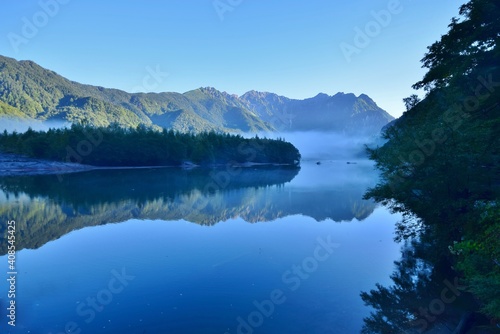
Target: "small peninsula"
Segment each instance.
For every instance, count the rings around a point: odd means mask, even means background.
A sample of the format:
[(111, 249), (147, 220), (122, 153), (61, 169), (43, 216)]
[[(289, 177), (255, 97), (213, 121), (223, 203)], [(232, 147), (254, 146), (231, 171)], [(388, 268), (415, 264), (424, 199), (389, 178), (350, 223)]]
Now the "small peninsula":
[(194, 133), (182, 133), (165, 129), (160, 131), (141, 125), (135, 128), (125, 128), (115, 124), (105, 127), (98, 127), (89, 125), (73, 124), (70, 128), (52, 129), (45, 131), (35, 131), (31, 129), (22, 133), (4, 131), (0, 136), (0, 151), (4, 153), (17, 154), (32, 158), (103, 167), (205, 166), (233, 165), (246, 166), (261, 164), (299, 166), (301, 155), (294, 145), (280, 138), (276, 139), (260, 138), (256, 135), (252, 138), (246, 138), (238, 134), (210, 132)]

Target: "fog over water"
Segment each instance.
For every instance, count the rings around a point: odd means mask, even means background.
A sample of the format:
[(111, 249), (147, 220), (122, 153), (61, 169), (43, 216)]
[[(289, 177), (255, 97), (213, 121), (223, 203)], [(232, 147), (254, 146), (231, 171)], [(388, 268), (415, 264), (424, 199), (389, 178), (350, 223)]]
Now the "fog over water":
[(320, 131), (308, 131), (306, 132), (287, 132), (265, 133), (259, 134), (259, 136), (270, 138), (282, 138), (292, 143), (300, 151), (303, 161), (314, 160), (335, 160), (358, 159), (363, 159), (367, 158), (365, 151), (365, 145), (374, 141), (374, 137), (362, 136), (350, 136), (337, 133)]
[(46, 131), (52, 128), (61, 128), (68, 127), (72, 124), (70, 122), (56, 121), (41, 121), (32, 119), (26, 120), (16, 119), (8, 117), (0, 117), (0, 131), (3, 132), (7, 129), (7, 132), (11, 133), (15, 131), (20, 133), (26, 132), (30, 127), (36, 131)]
[[(0, 178), (0, 210), (3, 222), (16, 217), (18, 229), (24, 232), (15, 245), (24, 268), (17, 287), (21, 293), (15, 303), (34, 306), (23, 309), (23, 316), (14, 330), (8, 331), (0, 326), (0, 333), (63, 333), (68, 323), (77, 325), (75, 332), (92, 333), (170, 333), (329, 333), (333, 327), (340, 333), (358, 333), (370, 311), (359, 297), (360, 291), (370, 291), (376, 283), (389, 284), (394, 262), (400, 258), (399, 246), (392, 241), (392, 232), (399, 217), (373, 202), (361, 199), (366, 190), (376, 184), (378, 175), (364, 153), (364, 143), (374, 143), (372, 138), (355, 138), (327, 132), (258, 133), (261, 138), (282, 138), (294, 144), (302, 152), (301, 168), (241, 168), (237, 174), (229, 174), (226, 168), (216, 170), (201, 168), (186, 170), (182, 168), (97, 170), (66, 175), (59, 181), (54, 175), (18, 176)], [(261, 305), (278, 289), (287, 300), (273, 306), (273, 313), (255, 330), (242, 330), (241, 320), (251, 321)], [(96, 312), (86, 300), (101, 298), (115, 272), (125, 277), (132, 277), (118, 294), (110, 296), (117, 301), (103, 306), (102, 312)], [(44, 130), (64, 123), (8, 122), (0, 121), (0, 128), (10, 131)], [(315, 267), (300, 277), (293, 268), (305, 268), (311, 261)], [(332, 247), (322, 252), (321, 261), (314, 258), (320, 244)], [(7, 244), (0, 248), (0, 261), (7, 263)], [(8, 281), (0, 282), (0, 291), (8, 291)], [(45, 268), (67, 268), (61, 272)], [(48, 294), (46, 286), (57, 286)]]
[[(305, 132), (262, 132), (257, 135), (262, 138), (282, 138), (292, 143), (300, 151), (303, 161), (314, 160), (346, 160), (363, 159), (367, 158), (365, 151), (365, 144), (374, 143), (374, 137), (362, 136), (351, 136), (337, 133), (320, 131), (309, 131)], [(6, 130), (10, 133), (14, 131), (21, 133), (27, 131), (30, 127), (36, 131), (46, 131), (52, 128), (62, 128), (71, 126), (71, 122), (55, 121), (22, 120), (6, 117), (0, 117), (0, 132)], [(245, 134), (244, 137), (252, 137), (256, 134)]]

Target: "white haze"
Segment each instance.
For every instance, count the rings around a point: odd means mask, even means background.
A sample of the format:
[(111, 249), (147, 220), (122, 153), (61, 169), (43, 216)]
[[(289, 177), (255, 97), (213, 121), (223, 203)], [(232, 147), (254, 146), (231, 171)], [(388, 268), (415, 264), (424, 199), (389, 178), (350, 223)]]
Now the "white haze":
[[(328, 132), (308, 131), (306, 132), (266, 132), (258, 133), (259, 137), (274, 138), (280, 137), (290, 142), (300, 151), (303, 161), (313, 160), (317, 161), (334, 160), (347, 160), (364, 159), (366, 158), (364, 145), (373, 142), (373, 138), (367, 137), (362, 137), (348, 136), (336, 133)], [(51, 128), (60, 128), (69, 127), (71, 123), (60, 121), (47, 121), (43, 122), (35, 120), (21, 120), (4, 117), (0, 119), (0, 132), (7, 130), (10, 134), (14, 131), (21, 133), (27, 131), (30, 126), (33, 130), (40, 131), (46, 131)], [(255, 134), (247, 134), (246, 136), (251, 137), (255, 136)]]
[(5, 129), (7, 132), (11, 133), (15, 131), (18, 133), (23, 133), (27, 131), (30, 127), (36, 131), (46, 131), (52, 128), (60, 128), (69, 127), (71, 123), (62, 121), (44, 121), (44, 122), (32, 119), (28, 120), (15, 119), (7, 117), (2, 117), (0, 120), (0, 132), (4, 132)]
[(260, 133), (259, 136), (270, 138), (276, 138), (280, 137), (293, 144), (300, 152), (304, 161), (313, 160), (343, 160), (366, 159), (365, 148), (365, 144), (371, 143), (374, 139), (367, 136), (363, 137), (349, 136), (330, 132), (309, 131), (305, 132), (294, 132), (264, 133)]

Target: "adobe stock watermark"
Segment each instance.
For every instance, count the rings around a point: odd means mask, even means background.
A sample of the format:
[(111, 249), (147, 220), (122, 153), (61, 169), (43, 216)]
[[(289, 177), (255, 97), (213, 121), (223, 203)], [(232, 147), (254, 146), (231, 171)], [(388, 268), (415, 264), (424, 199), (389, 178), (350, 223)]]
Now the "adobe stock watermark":
[(220, 20), (220, 21), (224, 21), (224, 17), (227, 12), (231, 12), (243, 3), (244, 0), (213, 0), (212, 4)]
[(410, 323), (411, 328), (418, 327), (417, 330), (420, 334), (424, 332), (428, 329), (430, 323), (435, 322), (438, 316), (444, 313), (447, 304), (450, 304), (456, 301), (456, 299), (460, 296), (462, 291), (467, 287), (461, 285), (460, 287), (457, 276), (452, 283), (447, 279), (442, 282), (446, 287), (442, 289), (440, 294), (440, 298), (436, 298), (432, 300), (429, 304), (427, 308), (419, 307), (419, 313), (415, 315), (420, 317)]
[(359, 54), (370, 45), (373, 39), (380, 35), (384, 28), (389, 26), (394, 16), (399, 14), (404, 10), (403, 6), (399, 0), (390, 0), (387, 5), (387, 8), (379, 11), (371, 11), (370, 14), (373, 20), (368, 21), (361, 29), (358, 25), (353, 28), (355, 33), (352, 44), (344, 42), (340, 43), (340, 48), (344, 57), (349, 64), (352, 60), (352, 57)]
[[(134, 280), (135, 276), (128, 275), (125, 268), (121, 268), (121, 273), (114, 269), (111, 272), (112, 277), (108, 282), (107, 286), (96, 293), (95, 296), (90, 296), (85, 299), (85, 301), (78, 303), (75, 312), (85, 324), (90, 324), (97, 317), (97, 313), (103, 312), (106, 307), (112, 303), (114, 296), (120, 294), (128, 286), (130, 282)], [(69, 333), (76, 334), (80, 334), (84, 331), (77, 321), (68, 321), (64, 327), (64, 331), (55, 334), (64, 334)], [(49, 334), (53, 334), (51, 331)]]
[(157, 64), (154, 69), (150, 66), (146, 66), (145, 70), (146, 70), (147, 74), (142, 79), (141, 85), (135, 86), (132, 90), (133, 93), (137, 92), (150, 92), (158, 89), (160, 86), (166, 79), (170, 73), (162, 71), (159, 64)]
[[(283, 304), (287, 301), (286, 291), (293, 292), (300, 288), (302, 282), (308, 279), (314, 272), (318, 270), (320, 264), (328, 260), (333, 253), (335, 249), (340, 247), (340, 244), (334, 243), (330, 235), (325, 238), (317, 237), (317, 245), (314, 250), (312, 255), (303, 259), (299, 264), (295, 264), (289, 269), (284, 272), (281, 277), (281, 281), (286, 287), (282, 289), (276, 288), (269, 293), (269, 298), (261, 301), (255, 300), (253, 302), (254, 310), (244, 317), (238, 316), (236, 320), (237, 321), (236, 334), (253, 334), (255, 330), (263, 325), (266, 318), (272, 317), (278, 306)], [(228, 331), (223, 334), (230, 334)]]
[[(481, 103), (488, 99), (495, 91), (497, 87), (500, 87), (500, 82), (494, 82), (491, 73), (487, 77), (481, 76), (477, 77), (478, 83), (472, 94), (466, 97), (462, 103), (456, 103), (445, 111), (443, 115), (443, 122), (431, 132), (430, 138), (425, 138), (421, 140), (415, 139), (414, 143), (418, 148), (409, 153), (406, 158), (401, 155), (398, 158), (403, 165), (417, 167), (425, 163), (426, 160), (435, 153), (437, 147), (447, 141), (449, 137), (446, 132), (446, 129), (454, 131), (457, 131), (470, 116), (470, 113), (477, 111), (481, 107)], [(397, 172), (390, 177), (388, 182), (394, 192), (397, 184), (399, 184), (409, 177), (400, 167)]]
[(50, 21), (50, 20), (60, 13), (61, 5), (67, 5), (71, 0), (40, 0), (38, 3), (40, 10), (36, 11), (30, 18), (25, 16), (21, 18), (22, 24), (20, 33), (11, 32), (7, 34), (7, 38), (9, 41), (11, 46), (15, 53), (19, 52), (21, 45), (26, 45), (38, 35), (39, 31), (45, 27)]

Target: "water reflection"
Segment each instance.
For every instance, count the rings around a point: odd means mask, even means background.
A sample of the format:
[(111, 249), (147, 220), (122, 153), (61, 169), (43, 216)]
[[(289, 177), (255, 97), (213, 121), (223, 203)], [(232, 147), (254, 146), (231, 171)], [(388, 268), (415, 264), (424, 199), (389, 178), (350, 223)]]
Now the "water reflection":
[[(276, 333), (356, 333), (361, 329), (363, 317), (370, 315), (359, 295), (379, 282), (386, 284), (399, 248), (392, 240), (391, 232), (398, 217), (362, 198), (365, 189), (378, 180), (371, 164), (348, 165), (344, 162), (324, 162), (319, 166), (314, 163), (304, 163), (301, 170), (243, 169), (237, 177), (226, 170), (119, 170), (65, 175), (61, 182), (54, 176), (0, 178), (0, 214), (2, 219), (16, 219), (16, 242), (19, 270), (17, 290), (19, 318), (15, 329), (0, 323), (0, 333), (61, 333), (71, 328), (73, 332), (90, 333), (193, 333), (215, 334), (249, 332)], [(257, 324), (253, 316), (258, 309), (256, 303), (267, 305), (272, 292), (281, 290), (284, 295), (271, 314)], [(114, 280), (117, 274), (130, 279), (121, 291)], [(0, 284), (0, 291), (8, 291), (7, 280)], [(91, 302), (95, 300), (101, 305), (94, 309)], [(7, 300), (0, 296), (0, 305)], [(5, 254), (0, 260), (7, 263)], [(338, 225), (335, 221), (349, 221)]]
[(401, 251), (401, 259), (395, 262), (395, 269), (391, 277), (392, 282), (391, 286), (376, 285), (376, 289), (360, 293), (363, 301), (374, 309), (370, 316), (364, 319), (365, 324), (362, 333), (462, 333), (470, 324), (471, 318), (479, 316), (466, 311), (477, 307), (477, 301), (468, 293), (460, 278), (453, 270), (449, 252), (444, 251), (451, 241), (437, 237), (435, 231), (427, 231), (421, 235), (419, 239), (406, 242)]
[[(373, 212), (376, 204), (361, 199), (365, 189), (375, 181), (371, 164), (355, 166), (338, 163), (331, 163), (320, 166), (310, 165), (302, 170), (282, 168), (251, 168), (235, 170), (225, 169), (197, 169), (191, 170), (169, 169), (103, 170), (65, 175), (61, 179), (53, 175), (44, 175), (0, 178), (0, 218), (2, 222), (17, 218), (19, 230), (22, 236), (18, 242), (17, 249), (36, 248), (67, 233), (80, 228), (137, 219), (185, 220), (202, 225), (211, 225), (237, 217), (251, 223), (269, 221), (283, 217), (299, 214), (311, 217), (318, 221), (329, 219), (337, 221), (363, 220)], [(6, 254), (6, 245), (1, 244), (0, 254)], [(0, 234), (5, 235), (5, 226), (0, 224)]]

